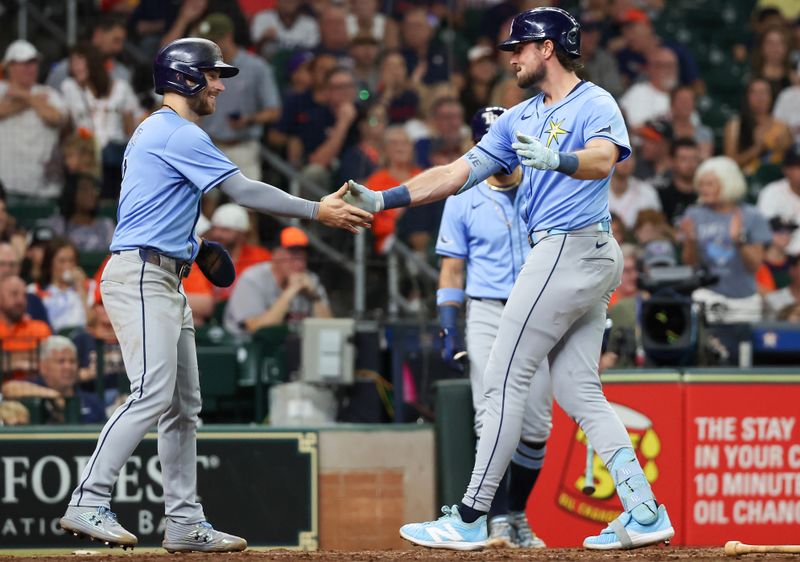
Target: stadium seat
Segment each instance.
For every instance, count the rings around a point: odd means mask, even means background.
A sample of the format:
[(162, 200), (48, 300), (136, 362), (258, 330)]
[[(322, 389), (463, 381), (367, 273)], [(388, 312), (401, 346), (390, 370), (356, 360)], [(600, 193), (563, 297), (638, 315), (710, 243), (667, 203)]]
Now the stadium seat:
[(31, 229), (41, 220), (51, 217), (59, 211), (56, 203), (51, 201), (35, 202), (18, 202), (10, 202), (8, 208), (8, 213), (15, 218), (18, 226), (27, 229)]
[(98, 208), (98, 216), (103, 217), (110, 218), (116, 222), (117, 216), (118, 201), (114, 200), (108, 201), (102, 201)]
[(79, 252), (79, 260), (78, 258), (79, 265), (84, 271), (89, 278), (93, 277), (108, 255), (108, 252)]
[(236, 394), (240, 369), (239, 360), (239, 346), (225, 345), (227, 346), (201, 346), (197, 348), (197, 355), (203, 404), (203, 411), (210, 414), (219, 411), (221, 405), (220, 401), (227, 398), (232, 399)]

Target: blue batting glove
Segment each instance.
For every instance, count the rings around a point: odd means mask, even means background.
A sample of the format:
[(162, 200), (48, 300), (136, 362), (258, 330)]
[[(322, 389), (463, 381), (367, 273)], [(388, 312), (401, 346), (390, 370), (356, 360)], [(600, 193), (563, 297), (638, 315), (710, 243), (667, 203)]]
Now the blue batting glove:
[(457, 327), (457, 322), (459, 311), (459, 307), (452, 305), (441, 305), (438, 307), (441, 329), (439, 334), (442, 348), (441, 355), (444, 362), (451, 368), (459, 372), (464, 372), (464, 368), (467, 358), (467, 353)]
[(467, 353), (462, 342), (457, 330), (441, 329), (440, 336), (442, 347), (442, 358), (448, 367), (452, 368), (458, 372), (463, 373), (465, 369), (465, 364), (467, 360)]
[(348, 180), (348, 190), (342, 199), (349, 204), (371, 213), (375, 213), (381, 211), (384, 207), (382, 195), (378, 192), (373, 191), (362, 185), (352, 180)]
[(558, 152), (544, 146), (537, 138), (517, 132), (516, 137), (518, 142), (513, 143), (512, 147), (516, 152), (521, 163), (524, 165), (543, 170), (554, 170), (559, 167), (560, 159)]

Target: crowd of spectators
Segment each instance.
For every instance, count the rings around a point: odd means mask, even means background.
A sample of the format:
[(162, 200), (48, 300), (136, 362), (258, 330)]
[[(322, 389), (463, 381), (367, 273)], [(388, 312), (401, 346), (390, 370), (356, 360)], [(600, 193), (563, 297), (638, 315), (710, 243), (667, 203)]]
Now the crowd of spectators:
[[(741, 2), (750, 29), (735, 41), (713, 45), (719, 64), (742, 64), (747, 68), (739, 85), (733, 77), (719, 93), (709, 76), (706, 47), (667, 31), (677, 4), (660, 0), (516, 0), (468, 2), (453, 12), (440, 0), (380, 3), (376, 0), (141, 0), (134, 2), (107, 0), (81, 14), (78, 42), (55, 57), (33, 34), (5, 45), (0, 82), (0, 332), (5, 397), (58, 399), (49, 406), (48, 419), (63, 419), (65, 402), (78, 403), (81, 420), (100, 416), (120, 399), (117, 379), (125, 370), (96, 286), (113, 231), (126, 143), (138, 124), (161, 104), (150, 83), (150, 62), (161, 46), (182, 36), (202, 36), (218, 43), (225, 61), (242, 69), (218, 99), (216, 112), (198, 123), (247, 176), (291, 188), (261, 157), (265, 148), (279, 154), (305, 180), (327, 193), (352, 178), (378, 191), (403, 182), (426, 168), (458, 157), (469, 147), (468, 120), (480, 106), (512, 106), (536, 93), (517, 88), (506, 54), (493, 48), (516, 12), (541, 5), (558, 5), (575, 13), (582, 25), (582, 76), (613, 93), (624, 113), (634, 147), (632, 158), (618, 165), (609, 189), (615, 236), (623, 245), (626, 273), (609, 309), (618, 324), (637, 332), (637, 302), (646, 297), (635, 281), (650, 267), (685, 264), (711, 271), (720, 280), (694, 293), (719, 323), (778, 319), (797, 322), (800, 310), (800, 10), (790, 2)], [(315, 315), (349, 314), (325, 289), (340, 284), (334, 276), (309, 272), (309, 233), (255, 216), (213, 192), (203, 200), (197, 233), (223, 243), (233, 257), (239, 278), (233, 289), (214, 288), (195, 267), (184, 283), (198, 329), (214, 324), (237, 336)], [(394, 240), (400, 239), (431, 265), (442, 205), (377, 213), (368, 262), (383, 270)], [(604, 367), (641, 364), (641, 344), (618, 349), (604, 358)], [(90, 404), (82, 393), (96, 389), (97, 353), (105, 354), (101, 404)], [(375, 310), (386, 308), (385, 285), (382, 281), (369, 288)], [(738, 99), (739, 106), (720, 119), (718, 95)], [(421, 310), (432, 291), (409, 290), (405, 296)], [(3, 407), (3, 420), (23, 418), (16, 407)], [(408, 265), (406, 287), (421, 287), (413, 281), (420, 271)]]

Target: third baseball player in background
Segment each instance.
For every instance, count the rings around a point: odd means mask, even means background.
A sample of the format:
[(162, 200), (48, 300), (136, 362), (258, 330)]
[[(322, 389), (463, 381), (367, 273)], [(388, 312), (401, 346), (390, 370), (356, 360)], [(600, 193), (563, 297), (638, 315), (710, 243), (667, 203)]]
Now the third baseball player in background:
[(486, 408), (472, 479), (460, 504), (443, 508), (444, 516), (436, 521), (402, 526), (401, 535), (419, 545), (466, 550), (484, 547), (487, 540), (486, 519), (494, 494), (519, 442), (526, 402), (537, 367), (548, 357), (555, 399), (580, 425), (613, 476), (624, 511), (598, 535), (586, 538), (583, 545), (594, 550), (632, 548), (668, 540), (675, 534), (664, 506), (658, 504), (639, 464), (626, 429), (606, 401), (597, 371), (608, 301), (621, 279), (622, 251), (610, 233), (609, 185), (615, 164), (631, 155), (627, 130), (618, 106), (608, 92), (575, 76), (576, 60), (580, 55), (580, 25), (564, 10), (547, 7), (526, 11), (513, 18), (509, 37), (499, 48), (512, 52), (510, 62), (520, 87), (538, 87), (542, 92), (501, 115), (477, 146), (452, 163), (430, 169), (399, 186), (375, 193), (352, 181), (345, 199), (371, 211), (428, 203), (471, 188), (499, 171), (510, 174), (517, 165), (523, 164), (521, 215), (532, 247), (510, 294), (484, 376)]
[[(519, 217), (521, 168), (516, 167), (510, 175), (495, 174), (462, 196), (447, 199), (441, 221), (436, 251), (442, 258), (437, 296), (444, 358), (453, 368), (463, 371), (463, 362), (456, 357), (464, 351), (458, 329), (458, 317), (466, 296), (466, 332), (470, 379), (475, 417), (475, 434), (480, 437), (483, 413), (485, 409), (483, 377), (505, 304), (529, 250), (524, 223)], [(499, 485), (489, 512), (489, 546), (500, 547), (542, 548), (546, 545), (531, 529), (525, 514), (526, 503), (544, 462), (545, 447), (552, 425), (552, 391), (547, 360), (539, 365), (523, 418), (522, 435), (506, 475)], [(473, 141), (477, 144), (505, 109), (498, 107), (486, 107), (478, 110), (471, 121)]]

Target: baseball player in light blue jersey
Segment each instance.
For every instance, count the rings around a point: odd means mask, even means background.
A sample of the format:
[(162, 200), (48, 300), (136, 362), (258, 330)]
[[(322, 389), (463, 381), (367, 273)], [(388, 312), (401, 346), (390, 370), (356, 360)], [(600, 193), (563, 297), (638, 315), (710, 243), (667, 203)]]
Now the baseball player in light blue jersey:
[[(457, 319), (466, 297), (466, 334), (476, 434), (480, 438), (484, 405), (483, 376), (499, 326), (503, 309), (529, 249), (525, 224), (519, 217), (519, 185), (522, 179), (522, 169), (516, 166), (511, 175), (495, 174), (461, 196), (447, 198), (441, 221), (435, 252), (442, 257), (437, 298), (441, 328), (443, 357), (454, 369), (463, 370), (459, 355), (463, 352)], [(522, 427), (522, 435), (506, 475), (499, 486), (488, 515), (489, 545), (496, 547), (544, 548), (545, 544), (530, 528), (525, 512), (526, 503), (543, 465), (546, 444), (552, 425), (552, 392), (546, 359), (539, 366), (526, 406)], [(479, 142), (499, 116), (507, 110), (499, 107), (486, 107), (478, 110), (471, 120), (473, 142)]]
[(580, 26), (573, 17), (562, 9), (546, 7), (523, 12), (513, 19), (509, 37), (499, 48), (512, 52), (510, 62), (520, 87), (538, 86), (542, 93), (511, 108), (495, 122), (479, 144), (453, 163), (430, 169), (404, 184), (382, 192), (373, 192), (352, 181), (345, 199), (371, 211), (431, 202), (473, 187), (500, 170), (509, 175), (518, 164), (523, 164), (521, 215), (526, 224), (531, 249), (505, 306), (484, 377), (486, 407), (472, 479), (460, 504), (443, 508), (444, 516), (435, 521), (402, 526), (400, 534), (408, 540), (424, 546), (467, 550), (483, 548), (487, 541), (486, 517), (496, 490), (518, 444), (530, 386), (540, 364), (548, 358), (555, 398), (568, 415), (578, 422), (613, 477), (624, 512), (598, 535), (585, 538), (583, 547), (603, 550), (633, 548), (669, 540), (675, 534), (664, 506), (657, 504), (625, 429), (603, 395), (598, 366), (608, 299), (621, 280), (622, 254), (610, 231), (608, 189), (615, 164), (629, 156), (630, 148), (625, 123), (612, 96), (594, 84), (579, 79), (574, 72), (580, 52)]
[(180, 39), (165, 46), (156, 57), (154, 68), (155, 91), (164, 94), (164, 105), (137, 128), (125, 150), (118, 222), (110, 248), (113, 254), (102, 274), (100, 293), (120, 344), (132, 394), (107, 421), (59, 525), (68, 532), (125, 548), (136, 545), (137, 537), (122, 527), (110, 509), (111, 491), (121, 469), (148, 430), (156, 424), (165, 500), (166, 526), (163, 547), (170, 552), (187, 551), (222, 552), (243, 550), (248, 545), (244, 539), (215, 530), (208, 522), (196, 495), (196, 431), (201, 400), (192, 313), (181, 285), (194, 260), (212, 282), (223, 287), (232, 284), (235, 273), (231, 259), (220, 245), (200, 240), (194, 235), (202, 194), (218, 186), (239, 204), (264, 212), (318, 221), (355, 232), (358, 226), (369, 226), (370, 214), (343, 202), (346, 186), (320, 204), (294, 197), (275, 187), (247, 179), (196, 124), (199, 117), (213, 113), (217, 97), (224, 89), (221, 79), (235, 76), (239, 70), (223, 62), (219, 47), (206, 39)]

